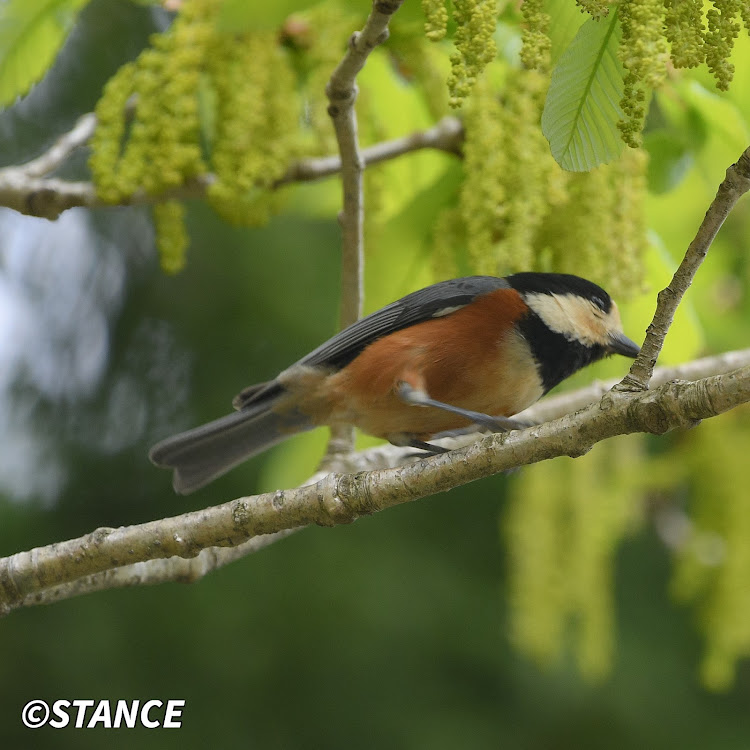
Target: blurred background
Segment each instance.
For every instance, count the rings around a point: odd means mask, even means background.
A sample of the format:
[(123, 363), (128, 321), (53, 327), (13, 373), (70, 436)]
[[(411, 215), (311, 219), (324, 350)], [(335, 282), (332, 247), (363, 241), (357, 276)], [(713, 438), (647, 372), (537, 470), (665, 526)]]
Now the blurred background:
[[(0, 737), (5, 747), (29, 746), (20, 710), (32, 698), (184, 699), (183, 728), (177, 731), (38, 729), (34, 747), (202, 747), (217, 740), (225, 748), (599, 748), (747, 748), (750, 743), (750, 670), (743, 658), (750, 647), (750, 510), (745, 468), (750, 442), (746, 408), (681, 435), (615, 440), (576, 461), (566, 459), (479, 482), (337, 528), (308, 528), (193, 585), (174, 584), (101, 593), (15, 612), (0, 623)], [(242, 386), (271, 377), (336, 332), (339, 293), (338, 183), (333, 181), (289, 189), (280, 212), (261, 228), (232, 228), (201, 201), (187, 205), (189, 245), (186, 269), (173, 277), (161, 272), (148, 208), (71, 209), (53, 223), (0, 210), (0, 556), (79, 536), (99, 527), (138, 523), (297, 483), (312, 475), (326, 442), (325, 430), (302, 436), (256, 458), (188, 499), (173, 495), (170, 475), (151, 466), (146, 451), (157, 439), (223, 414)], [(736, 49), (738, 79), (722, 97), (691, 81), (701, 137), (693, 150), (662, 152), (667, 130), (653, 123), (652, 164), (644, 214), (649, 233), (642, 283), (622, 304), (626, 332), (640, 342), (659, 290), (688, 244), (727, 167), (748, 145), (750, 51), (745, 38)], [(54, 67), (27, 97), (0, 113), (1, 165), (20, 164), (41, 152), (94, 106), (107, 79), (171, 21), (166, 11), (120, 0), (95, 0), (85, 8)], [(678, 317), (663, 356), (666, 365), (747, 345), (750, 206), (745, 198), (726, 225)], [(434, 214), (417, 198), (383, 210), (389, 219), (373, 235), (366, 309), (371, 310), (435, 278), (427, 257)], [(404, 159), (402, 169), (442, 194), (456, 170), (454, 156), (421, 153)], [(578, 376), (571, 386), (625, 373), (625, 361), (609, 361)], [(62, 177), (85, 178), (85, 150), (66, 165)], [(408, 85), (394, 74), (387, 84), (408, 96)], [(594, 217), (606, 234), (608, 216)]]

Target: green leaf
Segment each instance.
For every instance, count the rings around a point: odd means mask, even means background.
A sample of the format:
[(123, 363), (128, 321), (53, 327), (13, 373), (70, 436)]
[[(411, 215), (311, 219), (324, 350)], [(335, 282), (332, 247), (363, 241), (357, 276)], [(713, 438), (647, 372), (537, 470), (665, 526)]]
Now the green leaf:
[(564, 51), (569, 46), (579, 29), (590, 16), (574, 3), (569, 0), (544, 0), (544, 10), (549, 14), (551, 21), (549, 31), (551, 46), (551, 57), (553, 64), (557, 62)]
[(680, 183), (694, 163), (694, 158), (686, 146), (673, 130), (661, 129), (645, 134), (644, 139), (644, 146), (649, 153), (648, 174), (648, 187), (651, 192), (657, 194), (666, 192), (674, 188)]
[(609, 17), (599, 20), (590, 19), (581, 27), (553, 70), (542, 119), (542, 130), (550, 145), (553, 156), (563, 169), (571, 171), (588, 171), (617, 157), (624, 148), (616, 124), (624, 116), (619, 103), (623, 93), (623, 71), (617, 53), (621, 33), (617, 14), (612, 12)]
[(18, 97), (28, 92), (32, 85), (40, 80), (51, 65), (79, 11), (90, 0), (7, 0), (0, 4), (0, 106), (8, 105)]

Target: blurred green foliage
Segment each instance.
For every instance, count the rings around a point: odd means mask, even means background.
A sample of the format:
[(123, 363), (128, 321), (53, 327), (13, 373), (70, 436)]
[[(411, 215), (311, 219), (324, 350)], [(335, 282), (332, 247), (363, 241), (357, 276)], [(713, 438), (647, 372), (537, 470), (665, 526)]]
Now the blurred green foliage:
[[(16, 613), (4, 621), (0, 681), (0, 738), (8, 748), (30, 744), (19, 710), (30, 698), (185, 698), (184, 728), (173, 732), (37, 730), (34, 747), (196, 747), (219, 741), (223, 747), (586, 748), (747, 748), (750, 738), (748, 714), (750, 634), (750, 499), (745, 480), (750, 414), (743, 408), (684, 434), (616, 439), (575, 460), (558, 459), (335, 529), (308, 529), (195, 585), (109, 592)], [(54, 462), (63, 469), (47, 494), (15, 484), (0, 463), (0, 555), (83, 534), (93, 528), (135, 523), (302, 481), (313, 472), (327, 436), (323, 430), (301, 436), (248, 463), (188, 500), (172, 496), (168, 475), (147, 464), (146, 449), (161, 436), (222, 414), (241, 386), (268, 378), (335, 332), (339, 289), (338, 184), (331, 181), (287, 188), (266, 227), (231, 227), (203, 202), (188, 202), (185, 221), (191, 247), (184, 271), (170, 278), (160, 272), (147, 212), (125, 207), (67, 216), (54, 224), (2, 214), (1, 277), (43, 314), (55, 301), (91, 288), (110, 289), (103, 370), (88, 386), (65, 391), (70, 341), (56, 342), (52, 384), (40, 384), (33, 367), (20, 368), (0, 399), (3, 416), (25, 406), (23, 431), (9, 419), (2, 435), (7, 454), (27, 440), (41, 449), (37, 474)], [(698, 225), (726, 169), (750, 143), (750, 42), (740, 35), (731, 57), (737, 79), (728, 92), (717, 93), (707, 67), (676, 73), (656, 95), (649, 112), (638, 174), (618, 163), (588, 175), (561, 175), (538, 132), (545, 78), (519, 70), (519, 14), (508, 5), (496, 36), (500, 53), (465, 110), (467, 123), (483, 121), (467, 144), (466, 164), (449, 154), (421, 152), (367, 170), (367, 311), (449, 273), (510, 270), (514, 264), (580, 271), (619, 293), (626, 331), (637, 341), (653, 313), (654, 293), (665, 284)], [(120, 0), (93, 0), (46, 78), (23, 100), (0, 113), (3, 163), (28, 160), (95, 105), (106, 82), (170, 23), (161, 10)], [(437, 45), (422, 44), (420, 9), (410, 2), (394, 20), (389, 46), (374, 53), (361, 77), (360, 132), (365, 145), (427, 127), (446, 112), (449, 38)], [(661, 359), (666, 365), (747, 345), (750, 209), (745, 199), (730, 216), (677, 317)], [(297, 35), (290, 64), (311, 95), (303, 123), (310, 155), (332, 150), (320, 88), (360, 17), (299, 5), (324, 36), (311, 48)], [(80, 287), (53, 269), (71, 260), (83, 239), (91, 257)], [(573, 378), (566, 388), (624, 373), (623, 361), (609, 360)], [(575, 24), (551, 28), (553, 60), (575, 35)], [(62, 176), (81, 179), (88, 174), (80, 158)], [(79, 310), (71, 341), (90, 319)], [(266, 31), (278, 22), (264, 4)], [(38, 330), (24, 343), (29, 351), (42, 335)], [(495, 168), (477, 177), (491, 154)], [(56, 334), (51, 312), (43, 331)]]

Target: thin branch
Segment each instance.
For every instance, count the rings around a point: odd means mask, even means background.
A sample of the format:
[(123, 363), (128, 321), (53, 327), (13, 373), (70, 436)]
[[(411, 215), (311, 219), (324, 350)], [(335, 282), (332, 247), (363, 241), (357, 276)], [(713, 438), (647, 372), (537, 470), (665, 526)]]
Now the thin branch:
[[(464, 135), (463, 123), (455, 116), (446, 116), (429, 129), (415, 132), (405, 136), (376, 144), (361, 150), (360, 155), (365, 167), (393, 159), (403, 155), (424, 149), (433, 149), (460, 156)], [(314, 181), (338, 174), (341, 170), (341, 159), (338, 154), (324, 157), (313, 157), (299, 160), (291, 165), (284, 175), (274, 183), (274, 189), (290, 183)]]
[[(553, 396), (547, 397), (515, 416), (521, 421), (536, 424), (558, 418), (565, 414), (572, 413), (597, 401), (620, 382), (617, 378), (606, 381), (597, 381), (585, 387)], [(750, 348), (703, 358), (671, 367), (656, 368), (650, 381), (650, 387), (656, 387), (673, 380), (685, 380), (692, 381), (729, 372), (750, 365)]]
[(85, 576), (70, 582), (35, 592), (27, 596), (22, 603), (23, 607), (52, 603), (104, 590), (150, 585), (167, 582), (192, 583), (201, 579), (211, 572), (268, 546), (292, 534), (297, 529), (290, 529), (271, 534), (255, 537), (235, 547), (206, 547), (196, 557), (190, 558), (173, 557), (162, 559), (144, 561)]
[(52, 219), (56, 218), (63, 211), (76, 206), (85, 205), (95, 196), (93, 185), (85, 182), (71, 182), (54, 178), (43, 178), (64, 163), (76, 149), (84, 145), (95, 131), (96, 119), (94, 113), (88, 113), (78, 119), (74, 127), (55, 141), (49, 149), (34, 159), (22, 165), (0, 169), (0, 205), (14, 209), (20, 213)]
[(88, 142), (96, 127), (96, 116), (91, 112), (80, 117), (72, 129), (58, 138), (49, 149), (38, 157), (24, 164), (22, 168), (23, 173), (30, 177), (42, 177), (52, 172), (64, 164), (74, 151)]
[(371, 11), (362, 30), (351, 35), (346, 54), (333, 72), (326, 87), (326, 94), (329, 100), (328, 112), (332, 120), (341, 159), (341, 174), (343, 193), (343, 206), (339, 218), (342, 229), (342, 287), (346, 293), (342, 296), (341, 327), (352, 324), (361, 316), (363, 295), (363, 278), (364, 246), (363, 229), (364, 221), (363, 176), (365, 165), (359, 146), (355, 105), (358, 92), (356, 77), (364, 66), (371, 52), (388, 38), (388, 24), (391, 17), (401, 6), (403, 0), (374, 0)]
[[(130, 567), (120, 575), (128, 577), (131, 585), (144, 583), (134, 565), (164, 558), (195, 558), (210, 547), (231, 547), (252, 541), (263, 546), (273, 540), (263, 536), (314, 524), (330, 526), (340, 524), (516, 467), (562, 455), (580, 456), (597, 442), (614, 436), (639, 432), (661, 434), (671, 429), (692, 427), (697, 421), (714, 416), (750, 400), (750, 364), (739, 369), (691, 382), (671, 381), (652, 391), (609, 392), (597, 403), (571, 415), (521, 431), (491, 435), (466, 447), (397, 468), (344, 474), (332, 473), (312, 485), (245, 498), (175, 517), (117, 529), (99, 529), (83, 537), (24, 552), (0, 559), (0, 614), (48, 600), (43, 592), (59, 587), (57, 599), (84, 593), (93, 580), (99, 589), (107, 586), (102, 574), (117, 578), (116, 568)], [(201, 568), (211, 566), (210, 556), (217, 552), (207, 552), (194, 573), (202, 575)], [(233, 559), (252, 549), (230, 553)]]
[(724, 179), (681, 263), (668, 286), (658, 294), (656, 311), (649, 327), (640, 353), (634, 362), (629, 373), (618, 387), (626, 390), (647, 388), (667, 333), (673, 321), (676, 310), (704, 259), (715, 237), (729, 213), (737, 202), (750, 188), (750, 146), (743, 153), (736, 163), (728, 168)]
[[(45, 154), (23, 165), (0, 169), (0, 205), (14, 210), (22, 214), (54, 220), (66, 210), (77, 207), (96, 208), (113, 206), (98, 199), (93, 183), (84, 181), (75, 182), (33, 175), (40, 169), (51, 163), (53, 169), (57, 167), (52, 161), (62, 153), (58, 151), (51, 159)], [(361, 154), (365, 167), (423, 149), (432, 149), (458, 155), (463, 141), (463, 125), (455, 117), (445, 117), (430, 129), (415, 132), (403, 137), (379, 143), (362, 150)], [(282, 177), (274, 185), (275, 189), (292, 183), (313, 181), (333, 176), (341, 172), (341, 158), (336, 156), (304, 158), (292, 163)], [(211, 173), (196, 178), (184, 185), (159, 195), (153, 195), (140, 191), (118, 205), (150, 205), (172, 199), (202, 199), (215, 178)], [(71, 130), (57, 142), (71, 143), (76, 140)], [(81, 119), (89, 124), (94, 116), (90, 114)]]
[[(333, 72), (326, 87), (326, 94), (329, 100), (328, 112), (332, 120), (339, 150), (343, 200), (339, 218), (342, 234), (340, 325), (342, 329), (354, 323), (362, 315), (364, 294), (364, 175), (365, 163), (359, 145), (355, 104), (358, 93), (356, 78), (364, 66), (371, 52), (388, 38), (388, 24), (392, 15), (400, 6), (403, 0), (376, 0), (361, 32), (352, 33), (345, 56)], [(321, 467), (327, 467), (335, 455), (352, 452), (356, 435), (352, 426), (341, 425), (332, 427), (326, 453), (321, 462)]]

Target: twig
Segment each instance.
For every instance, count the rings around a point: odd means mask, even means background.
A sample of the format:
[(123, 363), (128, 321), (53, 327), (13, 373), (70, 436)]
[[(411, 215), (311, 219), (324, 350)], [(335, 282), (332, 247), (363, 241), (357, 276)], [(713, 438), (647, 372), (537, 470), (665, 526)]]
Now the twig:
[[(403, 0), (376, 0), (361, 32), (352, 33), (345, 56), (333, 72), (326, 87), (326, 94), (329, 100), (328, 112), (332, 120), (339, 150), (343, 198), (339, 221), (342, 231), (340, 327), (343, 328), (354, 323), (362, 315), (364, 292), (364, 212), (363, 179), (365, 164), (359, 145), (355, 104), (358, 93), (356, 78), (373, 49), (388, 39), (388, 24), (392, 15), (398, 10)], [(354, 446), (354, 429), (349, 426), (337, 426), (332, 429), (326, 453), (320, 466), (325, 468), (336, 454), (351, 452)]]
[[(366, 167), (423, 149), (435, 149), (460, 156), (464, 136), (463, 123), (455, 116), (446, 116), (429, 129), (421, 131), (416, 131), (406, 136), (379, 143), (362, 149), (360, 153), (363, 164)], [(290, 183), (314, 181), (337, 174), (341, 171), (341, 158), (338, 154), (329, 156), (302, 159), (292, 164), (284, 175), (275, 182), (274, 189)]]
[(96, 125), (96, 116), (91, 112), (80, 117), (72, 129), (58, 138), (48, 150), (38, 157), (24, 164), (22, 168), (23, 173), (30, 177), (41, 177), (50, 173), (61, 166), (77, 148), (85, 145), (94, 132)]
[(166, 559), (148, 560), (85, 576), (68, 583), (35, 592), (24, 599), (23, 606), (50, 604), (71, 598), (104, 590), (150, 585), (167, 582), (192, 583), (201, 579), (209, 573), (259, 550), (294, 533), (295, 529), (290, 529), (267, 535), (255, 537), (235, 547), (208, 547), (192, 558), (171, 557)]
[[(211, 569), (211, 555), (223, 556), (221, 550), (202, 552), (210, 548), (247, 544), (244, 550), (232, 550), (221, 565), (274, 540), (264, 536), (312, 524), (327, 525), (349, 523), (363, 516), (519, 466), (561, 455), (579, 456), (597, 442), (617, 435), (641, 432), (660, 434), (671, 429), (694, 426), (695, 422), (721, 413), (750, 400), (750, 364), (739, 369), (693, 382), (669, 382), (652, 391), (608, 393), (598, 402), (577, 413), (526, 430), (490, 436), (461, 449), (396, 468), (344, 474), (330, 473), (313, 485), (244, 498), (183, 515), (119, 529), (100, 529), (80, 538), (0, 558), (0, 614), (53, 599), (69, 598), (95, 588), (107, 588), (106, 576), (127, 581), (111, 585), (134, 585), (167, 580), (160, 576), (146, 577), (145, 571), (133, 565), (175, 557), (186, 559), (205, 556), (196, 567), (176, 565), (171, 580), (191, 580)], [(110, 571), (128, 566), (120, 573)]]
[(388, 39), (388, 24), (391, 17), (400, 7), (402, 0), (374, 0), (371, 11), (362, 30), (352, 33), (346, 54), (333, 72), (326, 88), (326, 94), (330, 102), (328, 112), (332, 120), (337, 140), (341, 163), (341, 173), (343, 193), (343, 206), (339, 218), (342, 229), (342, 283), (341, 326), (345, 327), (355, 322), (361, 316), (363, 295), (363, 256), (364, 250), (363, 227), (364, 222), (363, 175), (365, 164), (359, 147), (356, 114), (354, 106), (358, 93), (356, 78), (373, 49)]
[(743, 152), (736, 163), (728, 168), (724, 179), (681, 263), (668, 286), (658, 294), (656, 311), (649, 327), (640, 353), (634, 362), (629, 372), (618, 387), (624, 390), (641, 390), (647, 388), (667, 333), (671, 325), (677, 308), (705, 257), (713, 240), (736, 202), (750, 189), (750, 147)]
[[(597, 381), (586, 387), (545, 398), (533, 405), (516, 416), (520, 421), (536, 424), (558, 418), (565, 414), (572, 413), (593, 403), (618, 384), (618, 378), (605, 381)], [(693, 381), (711, 376), (726, 373), (750, 365), (750, 349), (743, 349), (701, 359), (671, 367), (656, 368), (650, 381), (650, 387), (656, 387), (673, 380), (686, 380)]]

